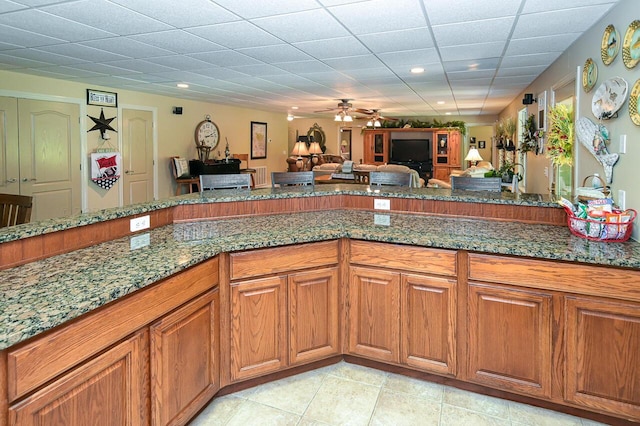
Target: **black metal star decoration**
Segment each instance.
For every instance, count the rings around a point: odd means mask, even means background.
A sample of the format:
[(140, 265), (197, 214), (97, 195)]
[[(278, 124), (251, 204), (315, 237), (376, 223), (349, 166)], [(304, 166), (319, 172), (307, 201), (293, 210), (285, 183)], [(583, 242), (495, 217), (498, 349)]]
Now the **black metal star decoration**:
[(106, 119), (102, 108), (99, 118), (92, 117), (87, 115), (95, 124), (88, 132), (96, 130), (100, 131), (102, 137), (104, 138), (105, 131), (109, 130), (117, 132), (110, 124), (116, 117)]

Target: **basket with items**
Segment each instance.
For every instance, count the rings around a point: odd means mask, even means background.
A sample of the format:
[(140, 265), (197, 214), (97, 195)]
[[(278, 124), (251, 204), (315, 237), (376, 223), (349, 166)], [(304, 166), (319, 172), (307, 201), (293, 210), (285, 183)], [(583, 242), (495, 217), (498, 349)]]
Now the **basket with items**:
[(567, 213), (567, 219), (569, 228), (572, 234), (592, 241), (611, 242), (623, 242), (628, 240), (631, 235), (633, 223), (637, 214), (636, 210), (628, 209), (623, 211), (614, 207), (612, 198), (595, 198), (584, 201), (580, 201), (575, 205), (565, 198), (561, 198), (559, 202)]
[[(594, 174), (584, 178), (582, 186), (575, 188), (575, 193), (577, 200), (585, 202), (589, 200), (596, 199), (602, 199), (610, 197), (610, 188), (606, 186), (605, 182), (598, 174)], [(588, 187), (587, 184), (589, 179), (591, 179), (591, 183)]]

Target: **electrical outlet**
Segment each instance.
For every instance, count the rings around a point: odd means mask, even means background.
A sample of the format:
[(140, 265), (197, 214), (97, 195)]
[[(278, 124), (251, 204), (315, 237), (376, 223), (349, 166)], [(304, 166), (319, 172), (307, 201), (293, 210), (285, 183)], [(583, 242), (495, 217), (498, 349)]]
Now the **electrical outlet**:
[(130, 230), (131, 232), (135, 232), (146, 229), (150, 228), (150, 215), (140, 217), (131, 219), (130, 222)]
[(131, 237), (130, 240), (130, 250), (135, 250), (144, 247), (148, 246), (150, 243), (150, 235), (147, 231), (147, 233), (139, 234)]
[(374, 199), (374, 209), (379, 210), (390, 210), (390, 200), (386, 199)]
[(622, 190), (618, 190), (618, 203), (617, 201), (618, 207), (622, 210), (626, 210), (626, 191)]
[(621, 136), (620, 134), (619, 149), (619, 153), (621, 154), (625, 154), (626, 152), (626, 134), (622, 134)]
[(374, 214), (374, 223), (375, 225), (386, 226), (390, 226), (390, 216), (385, 214)]

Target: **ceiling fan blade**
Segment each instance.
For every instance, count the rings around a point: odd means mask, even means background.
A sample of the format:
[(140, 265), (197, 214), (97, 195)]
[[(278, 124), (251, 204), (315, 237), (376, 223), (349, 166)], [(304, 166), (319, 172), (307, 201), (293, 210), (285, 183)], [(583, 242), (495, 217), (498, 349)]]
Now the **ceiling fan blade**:
[(359, 113), (364, 114), (371, 115), (375, 113), (375, 111), (373, 110), (367, 109), (355, 108), (354, 111)]
[(334, 111), (339, 110), (336, 108), (329, 108), (325, 109), (316, 111), (313, 112), (315, 113), (320, 113)]

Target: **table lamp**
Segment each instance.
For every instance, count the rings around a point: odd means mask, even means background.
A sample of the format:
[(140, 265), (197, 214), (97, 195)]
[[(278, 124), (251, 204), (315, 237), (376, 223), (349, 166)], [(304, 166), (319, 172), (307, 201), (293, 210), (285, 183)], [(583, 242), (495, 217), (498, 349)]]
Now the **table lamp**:
[(322, 150), (319, 144), (319, 142), (311, 142), (309, 149), (309, 154), (312, 155), (312, 160), (313, 164), (317, 164), (318, 160), (318, 154), (322, 154)]
[(295, 144), (291, 153), (292, 156), (297, 156), (296, 166), (300, 170), (304, 170), (304, 160), (301, 156), (308, 156), (309, 152), (306, 145), (306, 140), (308, 140), (308, 136), (300, 136)]
[(465, 161), (468, 161), (472, 163), (472, 166), (476, 166), (476, 163), (483, 160), (478, 151), (475, 147), (470, 147), (470, 148), (466, 157), (465, 156)]

